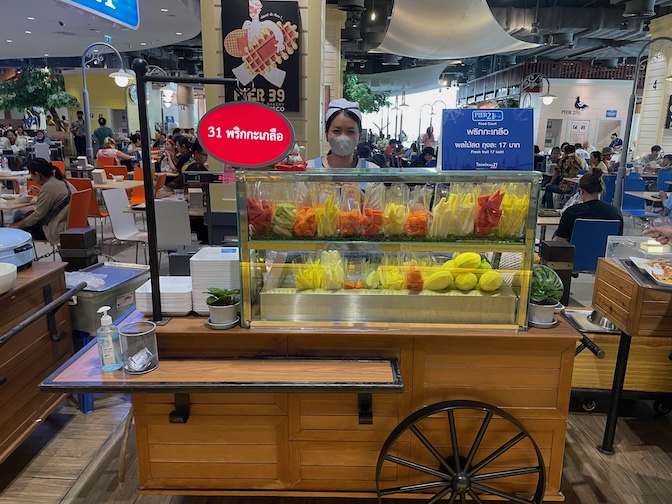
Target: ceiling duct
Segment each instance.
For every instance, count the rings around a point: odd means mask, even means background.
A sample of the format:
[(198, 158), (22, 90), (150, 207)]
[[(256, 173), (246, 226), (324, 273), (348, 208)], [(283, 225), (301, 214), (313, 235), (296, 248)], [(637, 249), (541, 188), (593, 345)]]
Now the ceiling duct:
[(338, 0), (337, 8), (340, 10), (352, 12), (361, 12), (366, 10), (365, 5), (365, 0)]
[(384, 54), (383, 56), (383, 60), (382, 65), (388, 66), (399, 65), (399, 60), (400, 62), (401, 57), (396, 55), (390, 54)]
[(349, 19), (345, 22), (345, 27), (341, 31), (341, 42), (352, 41), (358, 41), (362, 40), (360, 28), (355, 20)]
[(654, 9), (655, 4), (655, 0), (631, 0), (626, 3), (625, 10), (622, 15), (623, 17), (630, 18), (647, 18), (654, 17), (656, 13)]
[(574, 45), (574, 33), (570, 32), (565, 32), (563, 33), (552, 34), (551, 43), (553, 45), (561, 45), (570, 46)]
[(619, 63), (619, 58), (606, 58), (608, 59), (599, 60), (598, 62), (601, 67), (606, 68), (617, 68)]
[(365, 43), (372, 47), (376, 47), (381, 43), (385, 36), (385, 32), (367, 32), (364, 36)]

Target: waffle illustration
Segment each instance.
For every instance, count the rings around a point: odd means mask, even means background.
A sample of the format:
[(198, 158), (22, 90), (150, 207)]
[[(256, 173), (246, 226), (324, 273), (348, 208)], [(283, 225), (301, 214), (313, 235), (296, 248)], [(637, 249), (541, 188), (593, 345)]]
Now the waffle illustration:
[(282, 29), (285, 50), (278, 53), (276, 50), (276, 40), (272, 33), (269, 29), (265, 29), (244, 49), (243, 60), (246, 68), (253, 74), (263, 75), (283, 61), (288, 59), (290, 55), (294, 53), (298, 46), (296, 42), (298, 38), (297, 27), (289, 22), (282, 24), (279, 20), (276, 24)]
[(248, 31), (244, 29), (236, 29), (227, 34), (224, 40), (224, 47), (227, 53), (236, 58), (243, 58), (245, 50), (248, 45)]

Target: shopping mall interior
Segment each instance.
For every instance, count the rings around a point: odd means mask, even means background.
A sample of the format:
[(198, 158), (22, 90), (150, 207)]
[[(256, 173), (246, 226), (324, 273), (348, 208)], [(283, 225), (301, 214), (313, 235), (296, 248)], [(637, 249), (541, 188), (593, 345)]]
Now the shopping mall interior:
[[(221, 504), (460, 503), (672, 504), (672, 245), (672, 190), (672, 0), (32, 0), (2, 11), (0, 63), (0, 504)], [(232, 308), (231, 319), (219, 320), (218, 308)]]

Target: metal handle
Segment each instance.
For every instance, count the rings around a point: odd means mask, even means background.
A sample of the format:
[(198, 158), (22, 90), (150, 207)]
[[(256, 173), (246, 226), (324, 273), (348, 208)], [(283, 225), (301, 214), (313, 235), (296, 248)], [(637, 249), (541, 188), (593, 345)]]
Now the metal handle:
[(606, 354), (603, 349), (596, 344), (589, 338), (587, 336), (583, 335), (580, 341), (581, 341), (580, 345), (576, 348), (575, 355), (577, 355), (585, 349), (587, 349), (597, 357), (597, 358), (602, 359), (606, 356)]
[(7, 377), (3, 375), (0, 375), (0, 385), (2, 385), (7, 382)]
[[(0, 337), (0, 347), (1, 347), (16, 335), (43, 317), (51, 314), (60, 308), (64, 304), (69, 301), (72, 297), (81, 291), (87, 286), (86, 282), (82, 282), (75, 287), (67, 291), (57, 298), (47, 304), (31, 315), (26, 319), (20, 322)], [(55, 341), (60, 341), (66, 335), (64, 335)]]

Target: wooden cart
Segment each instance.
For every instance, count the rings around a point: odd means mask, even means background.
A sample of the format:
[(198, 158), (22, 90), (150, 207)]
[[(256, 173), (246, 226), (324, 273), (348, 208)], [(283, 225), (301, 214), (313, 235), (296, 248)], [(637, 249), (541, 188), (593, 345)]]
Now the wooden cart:
[(494, 500), (533, 503), (564, 500), (560, 489), (571, 379), (577, 333), (563, 321), (553, 330), (532, 329), (528, 332), (401, 330), (246, 330), (212, 331), (201, 317), (176, 318), (158, 329), (160, 368), (146, 375), (130, 376), (120, 372), (100, 373), (95, 346), (82, 351), (41, 385), (47, 391), (121, 391), (132, 392), (140, 475), (140, 493), (151, 494), (382, 497), (389, 495), (430, 499), (439, 494), (451, 502)]

